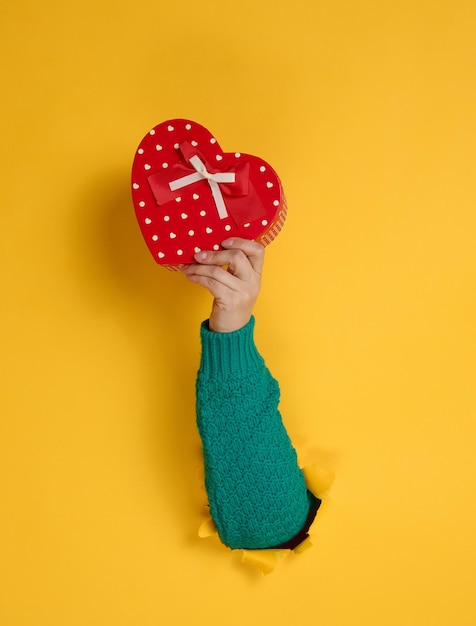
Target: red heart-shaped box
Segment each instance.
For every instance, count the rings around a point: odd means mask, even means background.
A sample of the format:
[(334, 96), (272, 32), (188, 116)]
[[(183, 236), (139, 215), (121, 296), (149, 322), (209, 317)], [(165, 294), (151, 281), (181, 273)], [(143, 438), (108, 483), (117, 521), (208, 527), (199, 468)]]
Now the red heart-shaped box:
[(142, 140), (135, 155), (132, 171), (132, 194), (136, 215), (146, 243), (156, 262), (172, 270), (177, 270), (184, 264), (194, 262), (194, 254), (201, 250), (219, 250), (222, 241), (233, 236), (256, 240), (265, 246), (273, 240), (282, 228), (286, 215), (286, 203), (280, 180), (272, 167), (260, 158), (242, 153), (224, 153), (211, 133), (204, 127), (192, 121), (175, 118), (155, 126)]

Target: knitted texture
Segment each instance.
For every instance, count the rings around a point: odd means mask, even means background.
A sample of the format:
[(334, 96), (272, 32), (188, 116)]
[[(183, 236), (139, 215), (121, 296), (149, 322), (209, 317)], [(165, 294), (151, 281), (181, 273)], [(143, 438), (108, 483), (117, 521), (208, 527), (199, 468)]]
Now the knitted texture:
[(231, 333), (215, 333), (208, 330), (208, 321), (201, 325), (202, 356), (197, 379), (197, 424), (202, 441), (205, 469), (205, 481), (211, 513), (222, 541), (231, 548), (255, 549), (270, 548), (288, 541), (302, 529), (315, 498), (307, 490), (303, 474), (297, 463), (297, 456), (282, 421), (278, 408), (280, 394), (278, 382), (272, 377), (254, 343), (254, 317), (246, 327)]

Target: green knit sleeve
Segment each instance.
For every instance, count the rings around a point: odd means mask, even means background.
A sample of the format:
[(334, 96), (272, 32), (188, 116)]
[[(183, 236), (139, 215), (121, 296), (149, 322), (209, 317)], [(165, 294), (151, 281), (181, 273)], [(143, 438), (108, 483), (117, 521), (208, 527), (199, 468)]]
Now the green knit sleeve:
[(202, 441), (205, 470), (205, 480), (211, 514), (217, 527), (221, 540), (231, 548), (257, 549), (274, 547), (286, 542), (299, 533), (305, 525), (315, 499), (307, 490), (303, 474), (297, 463), (297, 456), (282, 421), (278, 408), (280, 392), (278, 383), (271, 375), (255, 346), (253, 337), (254, 323), (253, 317), (246, 327), (231, 333), (215, 333), (208, 330), (208, 322), (203, 322), (201, 329), (202, 354), (197, 380), (197, 424)]

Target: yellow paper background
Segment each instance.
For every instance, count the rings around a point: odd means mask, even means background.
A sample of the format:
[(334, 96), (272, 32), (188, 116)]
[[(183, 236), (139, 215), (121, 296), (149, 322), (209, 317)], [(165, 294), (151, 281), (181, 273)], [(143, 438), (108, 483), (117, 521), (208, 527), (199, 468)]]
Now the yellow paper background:
[[(474, 626), (475, 499), (476, 135), (476, 6), (473, 0), (359, 0), (127, 1), (39, 2), (20, 0), (0, 8), (2, 87), (0, 126), (2, 295), (1, 506), (1, 624), (7, 626), (242, 624)], [(129, 170), (136, 145), (151, 125), (180, 115), (201, 122), (217, 136), (223, 148), (257, 154), (275, 166), (285, 185), (290, 215), (280, 238), (269, 248), (263, 289), (257, 308), (257, 343), (282, 387), (282, 410), (290, 433), (324, 468), (336, 470), (335, 485), (317, 523), (313, 549), (280, 562), (275, 572), (265, 578), (213, 539), (196, 538), (203, 502), (196, 475), (201, 456), (194, 421), (194, 379), (199, 357), (198, 326), (210, 309), (208, 294), (154, 264), (135, 224), (129, 191)]]

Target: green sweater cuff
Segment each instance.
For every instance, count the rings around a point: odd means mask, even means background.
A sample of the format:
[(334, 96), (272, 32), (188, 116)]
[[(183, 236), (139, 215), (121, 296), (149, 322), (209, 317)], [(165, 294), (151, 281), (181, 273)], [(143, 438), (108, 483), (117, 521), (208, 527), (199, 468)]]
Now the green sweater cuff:
[(208, 325), (208, 320), (202, 323), (200, 331), (202, 349), (199, 376), (210, 379), (219, 379), (224, 380), (236, 376), (249, 375), (251, 371), (255, 371), (263, 367), (264, 361), (257, 349), (254, 342), (254, 334), (255, 320), (253, 315), (247, 325), (236, 331), (228, 333), (221, 333), (210, 331)]

